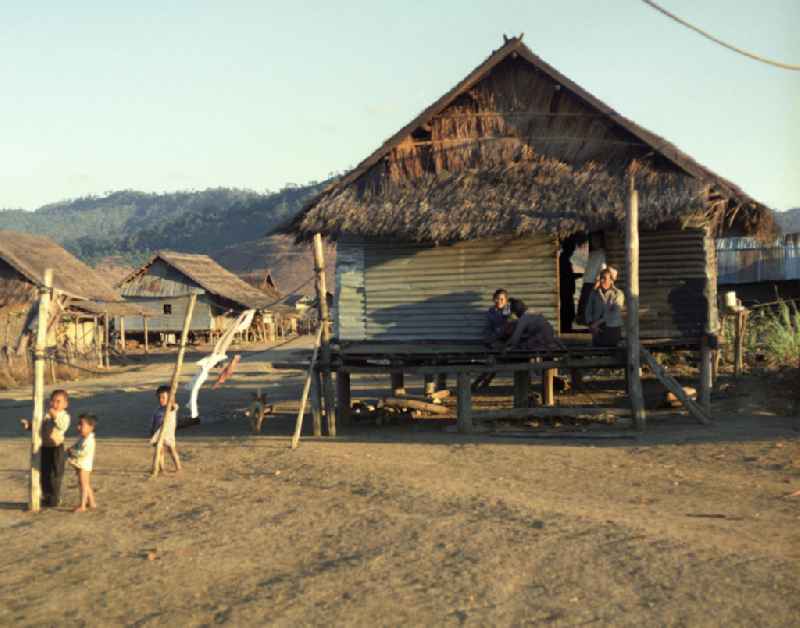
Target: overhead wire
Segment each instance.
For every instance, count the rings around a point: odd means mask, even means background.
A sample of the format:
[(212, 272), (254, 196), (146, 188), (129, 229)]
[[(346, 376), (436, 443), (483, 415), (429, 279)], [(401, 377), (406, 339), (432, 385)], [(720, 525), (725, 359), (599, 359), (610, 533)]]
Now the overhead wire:
[(717, 44), (737, 53), (759, 62), (783, 69), (794, 71), (800, 71), (800, 65), (790, 64), (772, 60), (730, 44), (712, 35), (706, 31), (677, 16), (651, 0), (641, 0), (647, 5), (671, 19)]

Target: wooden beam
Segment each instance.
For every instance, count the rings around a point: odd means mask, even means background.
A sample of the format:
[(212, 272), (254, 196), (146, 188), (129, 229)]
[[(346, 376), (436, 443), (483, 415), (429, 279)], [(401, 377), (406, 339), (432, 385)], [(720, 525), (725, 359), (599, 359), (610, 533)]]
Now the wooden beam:
[(349, 373), (339, 372), (336, 376), (337, 398), (337, 417), (342, 425), (349, 426), (351, 422), (351, 378)]
[(380, 405), (388, 407), (401, 408), (408, 408), (439, 415), (449, 414), (448, 408), (443, 405), (430, 403), (404, 397), (399, 398), (387, 397), (381, 400)]
[(458, 431), (462, 433), (473, 433), (471, 378), (467, 372), (457, 374), (457, 423)]
[(149, 355), (149, 338), (148, 321), (146, 315), (141, 318), (143, 319), (144, 341), (144, 347), (145, 355)]
[(105, 367), (110, 369), (110, 333), (109, 316), (107, 311), (103, 315), (103, 326), (104, 330), (103, 333), (104, 355)]
[(707, 416), (703, 410), (697, 403), (690, 399), (684, 390), (682, 385), (661, 366), (647, 349), (641, 347), (641, 357), (649, 367), (657, 379), (671, 392), (681, 401), (686, 408), (701, 424), (708, 425), (712, 423), (710, 416)]
[(332, 437), (336, 437), (336, 421), (335, 396), (331, 366), (331, 343), (329, 308), (328, 308), (323, 244), (321, 235), (317, 232), (313, 239), (314, 268), (316, 277), (316, 289), (318, 301), (319, 324), (322, 330), (321, 360), (323, 395), (325, 400), (328, 434)]
[(638, 194), (636, 190), (633, 175), (630, 174), (627, 198), (626, 225), (626, 299), (627, 313), (626, 318), (627, 374), (628, 390), (635, 426), (640, 430), (644, 430), (646, 423), (646, 418), (641, 380), (640, 361), (639, 312), (639, 241), (638, 218)]
[(322, 422), (323, 414), (322, 391), (321, 375), (319, 369), (312, 369), (311, 406), (312, 410), (312, 427), (314, 436), (319, 438), (322, 434)]
[(507, 419), (522, 419), (532, 417), (539, 417), (544, 418), (559, 417), (601, 416), (610, 414), (617, 415), (626, 415), (631, 413), (630, 409), (612, 408), (605, 408), (594, 406), (561, 406), (555, 407), (511, 408), (477, 412), (473, 413), (473, 420), (478, 421), (493, 421)]
[(44, 383), (45, 355), (47, 344), (47, 333), (53, 272), (49, 267), (44, 273), (43, 284), (39, 290), (39, 299), (37, 329), (34, 351), (33, 406), (33, 412), (31, 424), (31, 451), (30, 462), (29, 509), (33, 512), (39, 512), (41, 503), (41, 429), (45, 413), (44, 398)]
[[(168, 421), (177, 421), (176, 411), (173, 410), (180, 376), (184, 359), (188, 336), (192, 315), (197, 299), (197, 294), (193, 292), (189, 295), (186, 313), (181, 334), (180, 344), (175, 366), (173, 371), (167, 405), (165, 410), (161, 428), (159, 432), (159, 437), (156, 444), (151, 471), (151, 478), (156, 478), (161, 468), (161, 461), (165, 436), (168, 429)], [(109, 316), (105, 313), (106, 323)]]
[(708, 338), (704, 337), (701, 343), (699, 369), (698, 402), (708, 416), (711, 416), (711, 393), (713, 385), (713, 355), (710, 349)]
[(321, 343), (321, 338), (323, 334), (323, 329), (321, 325), (316, 336), (312, 358), (305, 381), (302, 393), (294, 431), (291, 443), (291, 449), (293, 450), (297, 448), (299, 444), (302, 428), (302, 423), (306, 404), (310, 390), (316, 367), (316, 362)]
[(553, 406), (555, 403), (555, 398), (554, 381), (559, 369), (552, 368), (548, 368), (544, 370), (542, 378), (542, 403), (546, 406)]
[[(552, 360), (535, 363), (524, 362), (493, 364), (460, 364), (428, 366), (414, 366), (348, 365), (344, 364), (334, 365), (334, 370), (348, 372), (354, 374), (389, 374), (429, 375), (444, 372), (451, 374), (466, 373), (474, 376), (485, 372), (506, 373), (520, 371), (526, 371), (530, 373), (538, 373), (541, 369), (578, 368), (622, 368), (627, 363), (621, 358), (605, 357), (599, 358)], [(273, 362), (272, 369), (305, 369), (306, 363), (299, 363)]]
[(433, 394), (436, 390), (435, 379), (434, 374), (428, 374), (424, 376), (424, 395), (429, 396)]
[(126, 340), (125, 323), (125, 319), (124, 315), (119, 317), (120, 325), (120, 350), (123, 355), (126, 353)]
[(530, 394), (530, 373), (527, 371), (516, 371), (514, 374), (514, 389), (514, 408), (527, 408)]

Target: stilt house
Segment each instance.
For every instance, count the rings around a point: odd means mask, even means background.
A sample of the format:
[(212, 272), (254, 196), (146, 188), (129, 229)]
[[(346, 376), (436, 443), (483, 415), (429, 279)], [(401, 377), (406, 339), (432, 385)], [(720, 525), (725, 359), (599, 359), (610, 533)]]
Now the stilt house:
[[(299, 240), (318, 233), (337, 241), (335, 333), (343, 347), (379, 343), (479, 340), (493, 290), (503, 287), (559, 327), (559, 245), (569, 237), (604, 231), (609, 264), (624, 270), (625, 195), (631, 176), (639, 193), (640, 237), (640, 325), (642, 338), (694, 340), (715, 329), (717, 296), (714, 238), (724, 233), (763, 236), (774, 232), (770, 210), (666, 141), (623, 116), (536, 56), (517, 38), (512, 38), (467, 76), (348, 173), (307, 204), (290, 227)], [(623, 272), (617, 286), (626, 285)]]
[[(248, 284), (206, 255), (192, 254), (169, 251), (160, 251), (119, 284), (122, 293), (129, 302), (139, 304), (156, 311), (157, 315), (148, 319), (149, 332), (166, 333), (179, 333), (182, 328), (188, 302), (187, 297), (190, 293), (200, 291), (191, 321), (190, 332), (211, 336), (225, 330), (234, 318), (245, 309), (257, 309), (261, 315), (277, 300), (277, 295), (273, 296)], [(142, 323), (132, 320), (128, 332), (139, 333), (144, 331)]]

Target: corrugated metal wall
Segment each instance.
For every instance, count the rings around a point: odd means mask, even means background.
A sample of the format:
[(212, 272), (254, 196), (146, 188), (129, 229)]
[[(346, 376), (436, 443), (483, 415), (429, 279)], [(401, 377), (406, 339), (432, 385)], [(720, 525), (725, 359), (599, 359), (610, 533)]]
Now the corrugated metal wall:
[(753, 283), (765, 281), (787, 281), (800, 279), (800, 244), (790, 243), (766, 247), (750, 239), (736, 238), (719, 240), (717, 247), (719, 284), (732, 284)]
[[(711, 325), (716, 319), (716, 290), (714, 244), (712, 238), (707, 238), (702, 230), (668, 230), (655, 232), (640, 232), (640, 336), (652, 338), (697, 338), (705, 331), (710, 317)], [(625, 289), (625, 236), (617, 233), (606, 233), (607, 257), (609, 264), (619, 269), (618, 287)]]
[(514, 240), (482, 240), (438, 246), (429, 246), (398, 242), (340, 241), (337, 248), (337, 332), (341, 340), (402, 341), (425, 340), (481, 340), (487, 310), (495, 289), (502, 287), (525, 302), (529, 309), (544, 314), (557, 330), (558, 302), (557, 267), (557, 245), (554, 238), (539, 237)]

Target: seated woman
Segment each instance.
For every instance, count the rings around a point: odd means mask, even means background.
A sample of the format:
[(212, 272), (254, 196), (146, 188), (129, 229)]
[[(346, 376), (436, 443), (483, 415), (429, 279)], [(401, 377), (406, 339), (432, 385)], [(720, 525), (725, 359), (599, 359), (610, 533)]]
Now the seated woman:
[(624, 293), (614, 286), (615, 273), (610, 267), (601, 271), (596, 285), (589, 298), (586, 308), (586, 321), (592, 334), (592, 345), (597, 346), (605, 346), (612, 347), (617, 346), (621, 338), (621, 332), (623, 323), (622, 310), (624, 303)]

